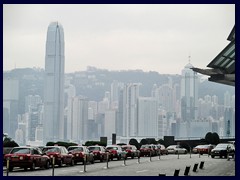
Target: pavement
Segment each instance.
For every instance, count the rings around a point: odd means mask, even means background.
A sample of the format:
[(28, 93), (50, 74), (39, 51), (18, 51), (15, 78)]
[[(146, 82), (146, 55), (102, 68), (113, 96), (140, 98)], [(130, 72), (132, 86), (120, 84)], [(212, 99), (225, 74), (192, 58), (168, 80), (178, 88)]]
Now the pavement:
[[(103, 163), (98, 162), (91, 164), (85, 166), (86, 173), (84, 170), (84, 166), (79, 164), (79, 165), (63, 167), (54, 167), (54, 176), (157, 176), (161, 175), (168, 176), (173, 176), (175, 171), (179, 171), (178, 176), (182, 176), (186, 175), (191, 176), (235, 176), (235, 159), (229, 159), (229, 160), (222, 158), (212, 158), (207, 155), (200, 156), (197, 154), (187, 154), (185, 155), (164, 155), (159, 157), (157, 156), (151, 158), (149, 157), (142, 157), (139, 162), (138, 159), (129, 159), (124, 162), (123, 160), (119, 161), (115, 160), (108, 162), (110, 163), (102, 162)], [(21, 169), (14, 169), (14, 171), (9, 173), (9, 176), (52, 176), (52, 169), (37, 169), (34, 171), (25, 171)], [(184, 174), (187, 166), (190, 167), (188, 173)], [(194, 165), (198, 164), (195, 172), (194, 170)], [(200, 170), (200, 163), (203, 162), (203, 166)], [(3, 171), (3, 176), (6, 176), (6, 171)]]

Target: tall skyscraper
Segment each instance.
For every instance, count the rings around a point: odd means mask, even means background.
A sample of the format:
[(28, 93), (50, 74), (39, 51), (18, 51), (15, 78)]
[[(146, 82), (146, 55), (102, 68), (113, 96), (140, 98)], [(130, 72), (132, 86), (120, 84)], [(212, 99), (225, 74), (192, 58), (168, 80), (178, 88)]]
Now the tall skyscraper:
[(182, 121), (187, 122), (195, 121), (197, 119), (198, 103), (198, 86), (199, 82), (198, 78), (197, 73), (192, 70), (191, 68), (193, 67), (192, 64), (188, 63), (184, 68), (182, 71), (181, 88), (181, 113)]
[(53, 22), (48, 26), (46, 46), (45, 67), (45, 72), (44, 95), (44, 124), (43, 128), (44, 136), (44, 142), (52, 141), (56, 141), (63, 140), (64, 134), (64, 65), (65, 61), (64, 50), (64, 33), (62, 25), (57, 22)]
[[(182, 71), (181, 88), (181, 116), (182, 122), (186, 123), (185, 124), (184, 126), (185, 128), (184, 129), (179, 131), (180, 133), (179, 135), (183, 137), (188, 137), (192, 135), (190, 133), (191, 123), (196, 121), (198, 117), (198, 113), (197, 115), (198, 109), (198, 86), (199, 82), (198, 78), (197, 73), (192, 70), (191, 68), (193, 67), (192, 64), (188, 63), (184, 68)], [(184, 132), (185, 135), (183, 136), (182, 132)]]

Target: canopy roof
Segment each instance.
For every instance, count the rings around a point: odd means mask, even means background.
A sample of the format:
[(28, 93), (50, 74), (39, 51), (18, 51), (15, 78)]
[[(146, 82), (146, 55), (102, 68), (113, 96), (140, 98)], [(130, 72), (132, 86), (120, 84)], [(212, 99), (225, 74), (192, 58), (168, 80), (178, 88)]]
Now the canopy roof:
[(230, 34), (227, 39), (227, 40), (231, 41), (212, 61), (206, 66), (210, 68), (212, 69), (208, 69), (192, 68), (190, 68), (194, 70), (193, 71), (210, 76), (209, 79), (209, 81), (235, 86), (235, 26), (234, 26)]

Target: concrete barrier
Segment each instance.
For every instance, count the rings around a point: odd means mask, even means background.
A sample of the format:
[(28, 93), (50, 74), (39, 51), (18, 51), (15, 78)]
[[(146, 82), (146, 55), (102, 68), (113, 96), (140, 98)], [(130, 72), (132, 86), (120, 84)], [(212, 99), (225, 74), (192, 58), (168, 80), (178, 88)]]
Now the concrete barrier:
[(172, 176), (179, 176), (180, 169), (175, 169), (174, 175)]
[(186, 166), (184, 173), (185, 176), (188, 176), (190, 169), (191, 166)]
[(193, 168), (193, 172), (196, 172), (198, 167), (198, 163), (195, 163)]
[(199, 168), (202, 169), (203, 169), (204, 165), (204, 161), (201, 161), (200, 164)]

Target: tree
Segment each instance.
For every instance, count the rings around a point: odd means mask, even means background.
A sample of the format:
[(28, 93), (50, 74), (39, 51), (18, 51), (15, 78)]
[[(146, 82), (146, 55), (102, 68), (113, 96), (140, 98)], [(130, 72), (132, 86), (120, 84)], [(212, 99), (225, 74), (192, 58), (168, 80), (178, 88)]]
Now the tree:
[(213, 144), (217, 145), (220, 141), (219, 135), (215, 132), (214, 133), (210, 132), (208, 132), (205, 136), (205, 140), (207, 144)]
[(209, 132), (205, 135), (205, 139), (208, 144), (213, 144), (213, 139), (212, 132)]
[(149, 145), (150, 144), (157, 144), (157, 140), (156, 142), (155, 138), (148, 138), (146, 139)]
[(159, 139), (157, 142), (160, 144), (164, 145), (165, 146), (166, 146), (164, 140), (163, 139)]
[(135, 145), (137, 148), (138, 150), (140, 147), (140, 145), (136, 139), (132, 138), (131, 140), (130, 138), (129, 144), (131, 145)]
[(213, 142), (212, 143), (216, 145), (220, 142), (220, 140), (219, 136), (215, 131), (213, 134), (212, 132), (212, 136)]
[(18, 147), (19, 146), (16, 142), (6, 135), (4, 137), (3, 143), (3, 147)]
[(143, 145), (149, 144), (147, 143), (149, 142), (145, 139), (142, 139), (140, 142), (140, 146)]

